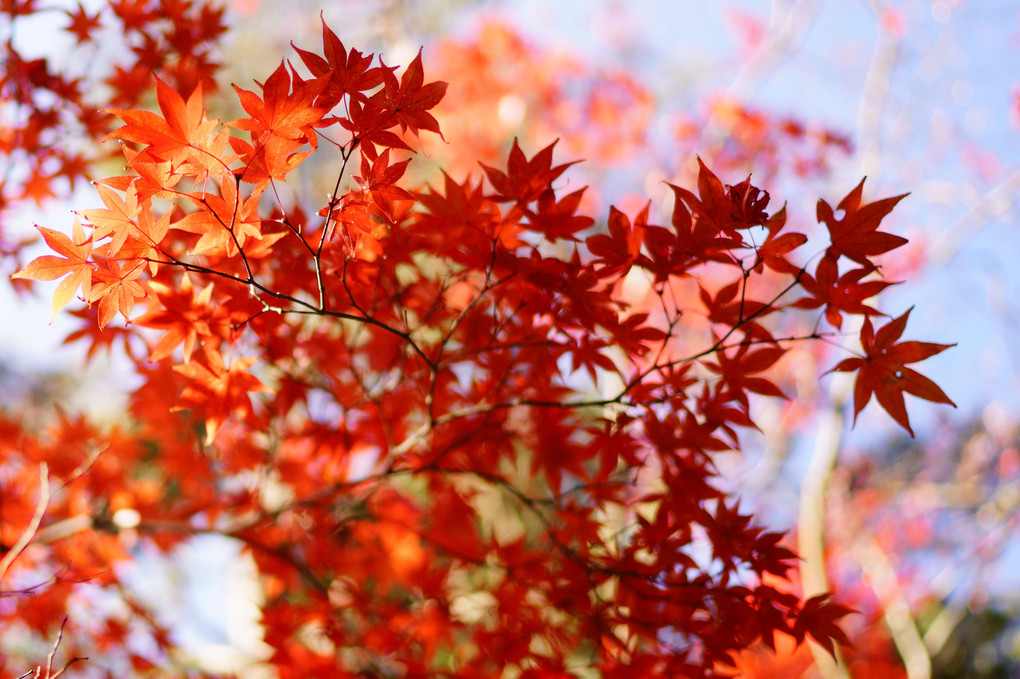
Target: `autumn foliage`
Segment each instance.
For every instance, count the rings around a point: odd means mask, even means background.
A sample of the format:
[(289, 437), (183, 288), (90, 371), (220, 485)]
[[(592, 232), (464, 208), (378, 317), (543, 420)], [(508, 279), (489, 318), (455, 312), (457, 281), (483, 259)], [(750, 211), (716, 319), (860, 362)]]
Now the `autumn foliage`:
[[(210, 52), (225, 30), (222, 7), (206, 0), (153, 3), (136, 0), (111, 0), (104, 11), (87, 10), (82, 3), (69, 10), (52, 9), (34, 0), (5, 0), (0, 7), (4, 28), (0, 50), (3, 67), (0, 71), (0, 153), (5, 161), (0, 186), (0, 214), (23, 201), (45, 202), (87, 178), (93, 162), (109, 156), (109, 150), (94, 143), (109, 131), (114, 120), (101, 110), (110, 106), (130, 108), (139, 106), (151, 88), (154, 72), (176, 89), (189, 92), (198, 85), (214, 87), (213, 75), (219, 65)], [(90, 73), (61, 69), (42, 57), (24, 57), (13, 39), (21, 37), (21, 20), (51, 13), (63, 15), (64, 28), (88, 64), (101, 48), (101, 25), (116, 30), (123, 46), (100, 82), (88, 82)], [(9, 235), (0, 230), (0, 253), (12, 252), (17, 243), (8, 242)], [(100, 101), (93, 96), (96, 89), (108, 94)]]
[[(718, 177), (699, 160), (695, 187), (670, 186), (673, 202), (629, 214), (612, 207), (604, 222), (585, 213), (585, 188), (561, 189), (573, 163), (556, 158), (555, 142), (536, 150), (513, 145), (505, 162), (418, 188), (403, 179), (426, 133), (442, 135), (434, 112), (448, 85), (427, 80), (421, 54), (402, 70), (349, 47), (323, 22), (321, 53), (301, 49), (253, 88), (234, 87), (244, 117), (224, 123), (206, 116), (206, 82), (153, 78), (157, 110), (113, 106), (128, 174), (99, 179), (96, 207), (79, 210), (69, 232), (38, 227), (53, 253), (32, 260), (14, 278), (57, 281), (53, 314), (78, 297), (87, 304), (76, 339), (132, 359), (140, 381), (125, 421), (108, 430), (67, 416), (39, 435), (5, 421), (3, 463), (41, 472), (33, 483), (3, 486), (3, 589), (21, 592), (0, 615), (52, 636), (70, 599), (97, 588), (125, 596), (152, 645), (127, 644), (123, 617), (92, 620), (64, 641), (66, 652), (99, 667), (126, 658), (138, 673), (176, 672), (169, 631), (124, 591), (116, 566), (135, 539), (166, 549), (195, 534), (214, 533), (241, 541), (259, 569), (266, 659), (280, 677), (429, 676), (497, 677), (516, 667), (523, 678), (572, 676), (587, 667), (603, 677), (717, 676), (752, 646), (812, 640), (830, 652), (849, 640), (838, 624), (851, 610), (823, 595), (802, 601), (778, 584), (796, 567), (796, 555), (715, 485), (714, 454), (735, 449), (755, 430), (755, 400), (786, 397), (777, 369), (792, 343), (842, 341), (860, 318), (860, 349), (831, 368), (856, 374), (855, 416), (872, 398), (910, 432), (903, 394), (951, 404), (938, 386), (907, 366), (947, 349), (947, 345), (902, 340), (909, 312), (885, 321), (874, 299), (888, 286), (875, 259), (907, 242), (880, 226), (902, 196), (864, 202), (862, 182), (833, 208), (820, 200), (816, 219), (830, 234), (822, 248), (787, 224), (787, 211), (749, 177)], [(312, 156), (333, 166), (334, 189), (318, 204), (301, 191), (303, 164)], [(625, 291), (644, 290), (641, 306)]]

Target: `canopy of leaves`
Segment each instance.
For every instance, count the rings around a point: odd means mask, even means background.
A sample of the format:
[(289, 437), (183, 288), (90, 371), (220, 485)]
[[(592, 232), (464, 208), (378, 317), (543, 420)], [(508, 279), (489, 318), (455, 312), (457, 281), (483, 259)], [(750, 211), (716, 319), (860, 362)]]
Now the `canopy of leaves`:
[[(323, 21), (323, 55), (299, 50), (307, 74), (284, 62), (256, 89), (234, 88), (246, 117), (224, 123), (207, 117), (201, 87), (154, 80), (158, 112), (116, 106), (128, 175), (99, 181), (101, 207), (83, 211), (70, 237), (39, 227), (55, 253), (31, 261), (15, 277), (60, 282), (53, 300), (55, 313), (78, 293), (91, 308), (81, 316), (98, 329), (122, 316), (124, 348), (140, 379), (125, 422), (107, 433), (70, 419), (37, 436), (6, 421), (5, 454), (42, 471), (38, 483), (5, 488), (2, 580), (27, 595), (0, 612), (45, 634), (84, 586), (122, 594), (150, 647), (130, 642), (123, 618), (102, 615), (72, 641), (127, 659), (137, 672), (172, 668), (171, 637), (155, 616), (124, 593), (115, 562), (128, 558), (131, 538), (166, 550), (190, 535), (212, 532), (241, 541), (259, 570), (266, 660), (282, 677), (379, 675), (500, 677), (511, 667), (523, 677), (567, 676), (569, 668), (590, 668), (603, 677), (719, 676), (747, 647), (779, 638), (812, 639), (830, 652), (849, 641), (838, 623), (850, 610), (824, 595), (801, 601), (764, 580), (786, 577), (797, 557), (716, 486), (713, 454), (740, 448), (740, 431), (753, 430), (755, 398), (785, 398), (777, 370), (792, 343), (821, 341), (829, 330), (783, 335), (780, 318), (814, 311), (838, 331), (843, 314), (862, 316), (864, 357), (847, 359), (835, 369), (858, 372), (858, 412), (872, 395), (909, 431), (902, 392), (949, 404), (940, 389), (904, 366), (941, 351), (942, 345), (899, 342), (907, 314), (875, 332), (860, 290), (833, 295), (833, 287), (881, 292), (870, 259), (903, 243), (877, 228), (899, 197), (861, 205), (862, 185), (840, 202), (844, 220), (819, 207), (833, 240), (813, 278), (793, 256), (807, 238), (787, 226), (784, 208), (769, 214), (770, 195), (749, 178), (727, 185), (700, 161), (695, 191), (675, 184), (668, 224), (610, 207), (606, 228), (584, 210), (583, 189), (564, 193), (561, 179), (572, 163), (554, 163), (552, 143), (531, 156), (515, 142), (504, 166), (482, 165), (484, 179), (443, 175), (440, 186), (402, 185), (419, 134), (441, 132), (432, 111), (445, 98), (446, 82), (427, 82), (420, 52), (402, 73), (369, 54), (347, 49)], [(314, 153), (335, 159), (335, 189), (318, 204), (300, 204), (279, 190)], [(659, 306), (636, 309), (621, 290), (638, 276)], [(77, 337), (101, 344), (99, 332), (83, 329)], [(903, 371), (907, 387), (890, 386), (888, 377)], [(840, 276), (843, 259), (865, 267)]]

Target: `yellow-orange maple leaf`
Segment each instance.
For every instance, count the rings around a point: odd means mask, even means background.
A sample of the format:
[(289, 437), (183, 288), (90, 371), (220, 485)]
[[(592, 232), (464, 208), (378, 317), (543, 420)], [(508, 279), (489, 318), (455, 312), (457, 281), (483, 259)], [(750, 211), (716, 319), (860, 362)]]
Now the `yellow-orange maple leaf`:
[(137, 192), (133, 184), (126, 187), (124, 199), (116, 191), (105, 185), (97, 184), (96, 188), (106, 207), (84, 210), (81, 215), (93, 225), (92, 240), (98, 241), (107, 236), (111, 237), (110, 248), (111, 253), (116, 253), (122, 246), (131, 232), (142, 209), (137, 200)]
[(36, 258), (25, 267), (11, 276), (13, 278), (29, 278), (37, 280), (54, 280), (70, 274), (67, 278), (61, 281), (54, 292), (51, 322), (59, 311), (74, 297), (80, 286), (83, 296), (88, 297), (91, 289), (93, 266), (88, 260), (92, 250), (92, 236), (86, 238), (80, 222), (75, 218), (71, 239), (64, 234), (38, 225), (36, 227), (52, 250), (62, 256), (46, 255)]
[(106, 260), (94, 274), (96, 279), (87, 300), (90, 304), (95, 301), (99, 300), (98, 326), (102, 329), (111, 321), (119, 310), (126, 321), (136, 301), (146, 297), (146, 290), (138, 279), (143, 268), (141, 263), (136, 263), (125, 270), (117, 260)]

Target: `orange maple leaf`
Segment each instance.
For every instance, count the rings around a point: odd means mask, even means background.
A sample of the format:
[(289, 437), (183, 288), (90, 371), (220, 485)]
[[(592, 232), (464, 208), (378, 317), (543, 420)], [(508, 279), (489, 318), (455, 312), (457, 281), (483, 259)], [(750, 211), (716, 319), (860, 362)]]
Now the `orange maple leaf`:
[(171, 228), (186, 231), (201, 236), (189, 252), (194, 255), (211, 253), (229, 257), (237, 255), (239, 248), (244, 248), (249, 239), (261, 240), (261, 219), (258, 213), (260, 194), (258, 190), (246, 197), (239, 195), (237, 183), (223, 182), (220, 187), (220, 195), (209, 193), (187, 194), (187, 198), (194, 202), (199, 209), (189, 213), (170, 225)]
[(206, 172), (226, 167), (224, 161), (228, 135), (225, 129), (216, 130), (219, 121), (205, 119), (202, 90), (201, 86), (197, 87), (185, 101), (181, 95), (156, 76), (156, 87), (157, 99), (162, 115), (143, 110), (109, 109), (105, 112), (115, 115), (125, 122), (124, 126), (108, 134), (106, 139), (115, 138), (146, 145), (144, 150), (132, 158), (139, 162), (168, 161), (181, 172), (200, 176)]
[(88, 261), (92, 248), (91, 236), (86, 238), (80, 222), (75, 217), (71, 239), (64, 234), (38, 225), (36, 227), (52, 250), (62, 256), (46, 255), (36, 258), (25, 267), (11, 276), (13, 278), (29, 278), (37, 280), (54, 280), (72, 274), (60, 282), (54, 293), (51, 322), (59, 311), (72, 299), (81, 286), (83, 296), (88, 297), (90, 292), (94, 265)]
[(125, 270), (119, 260), (105, 260), (105, 267), (100, 267), (94, 274), (96, 282), (86, 300), (90, 303), (99, 300), (98, 324), (101, 330), (111, 321), (119, 310), (126, 321), (136, 301), (146, 297), (146, 290), (138, 280), (143, 268), (142, 263), (135, 263)]
[(911, 309), (901, 316), (889, 322), (876, 332), (873, 328), (870, 317), (865, 319), (860, 339), (865, 356), (845, 359), (829, 371), (849, 372), (858, 371), (854, 391), (854, 420), (874, 394), (882, 407), (903, 427), (913, 436), (904, 402), (904, 393), (908, 393), (933, 402), (956, 406), (934, 382), (906, 366), (933, 356), (955, 345), (908, 341), (896, 343), (904, 331)]
[(250, 117), (231, 121), (227, 125), (252, 132), (255, 138), (265, 140), (266, 133), (293, 142), (298, 146), (307, 143), (316, 148), (317, 139), (311, 128), (325, 116), (326, 110), (312, 105), (315, 99), (327, 85), (325, 77), (306, 82), (293, 74), (281, 63), (262, 86), (263, 97), (234, 85), (242, 106)]
[(214, 336), (208, 321), (214, 313), (210, 304), (213, 287), (212, 282), (196, 295), (190, 278), (186, 273), (182, 278), (179, 286), (173, 287), (153, 280), (148, 285), (156, 297), (152, 309), (133, 321), (135, 325), (166, 331), (152, 351), (149, 361), (159, 361), (171, 355), (175, 349), (183, 343), (184, 362), (188, 363), (199, 336), (208, 337)]
[(173, 370), (192, 380), (182, 393), (178, 405), (171, 410), (176, 411), (204, 405), (206, 433), (205, 444), (210, 445), (230, 414), (239, 415), (250, 422), (255, 419), (248, 392), (268, 392), (272, 390), (247, 371), (256, 361), (255, 357), (236, 358), (227, 369), (219, 350), (204, 346), (204, 359), (173, 366)]

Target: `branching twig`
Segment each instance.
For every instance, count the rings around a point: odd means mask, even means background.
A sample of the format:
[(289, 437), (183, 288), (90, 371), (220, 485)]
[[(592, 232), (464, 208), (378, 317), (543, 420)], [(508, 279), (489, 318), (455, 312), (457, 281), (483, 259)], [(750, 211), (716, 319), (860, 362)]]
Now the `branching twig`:
[(18, 679), (56, 679), (65, 673), (71, 666), (80, 661), (88, 660), (88, 657), (84, 657), (76, 656), (67, 661), (55, 674), (53, 671), (53, 662), (57, 651), (62, 641), (64, 632), (68, 619), (66, 614), (63, 619), (55, 641), (47, 657), (45, 668), (41, 665), (19, 676)]

